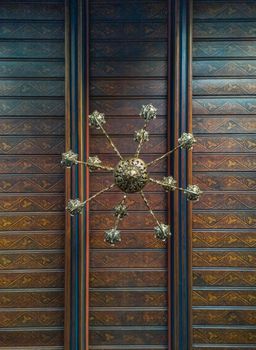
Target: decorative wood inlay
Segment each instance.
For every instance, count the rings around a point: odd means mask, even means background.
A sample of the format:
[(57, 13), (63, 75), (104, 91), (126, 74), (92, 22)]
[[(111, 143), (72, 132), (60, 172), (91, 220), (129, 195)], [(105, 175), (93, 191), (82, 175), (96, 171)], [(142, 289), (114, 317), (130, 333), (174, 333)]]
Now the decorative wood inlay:
[(45, 233), (40, 231), (36, 233), (24, 232), (18, 232), (13, 233), (7, 232), (9, 233), (3, 233), (5, 232), (0, 233), (0, 249), (7, 250), (13, 250), (20, 249), (18, 250), (47, 249), (64, 249), (64, 232), (49, 232)]
[(135, 79), (137, 80), (96, 80), (92, 81), (90, 88), (91, 94), (93, 96), (111, 96), (109, 97), (118, 96), (137, 96), (135, 97), (143, 96), (141, 97), (150, 96), (160, 96), (166, 95), (167, 91), (167, 82), (164, 80), (147, 80), (147, 83), (145, 85), (145, 80), (141, 79), (141, 80)]
[(42, 81), (32, 80), (2, 80), (0, 83), (0, 93), (1, 97), (6, 96), (12, 96), (16, 97), (19, 96), (24, 97), (22, 96), (34, 97), (38, 96), (53, 97), (64, 97), (64, 81), (54, 81), (46, 80)]
[(115, 291), (117, 290), (107, 291), (93, 290), (90, 294), (90, 304), (94, 307), (104, 307), (108, 304), (108, 307), (115, 307), (117, 304), (121, 307), (167, 307), (167, 297), (165, 291), (126, 291), (128, 290), (122, 291)]
[(17, 136), (17, 134), (36, 136), (60, 135), (63, 136), (65, 132), (64, 127), (64, 122), (61, 118), (57, 117), (38, 119), (40, 118), (33, 118), (29, 119), (25, 117), (21, 118), (15, 118), (1, 118), (0, 121), (1, 135), (10, 135)]
[(193, 310), (193, 320), (194, 324), (199, 325), (221, 325), (225, 324), (230, 325), (255, 325), (256, 317), (256, 310), (216, 310), (208, 309), (206, 310)]
[(59, 344), (63, 344), (63, 330), (47, 330), (47, 327), (45, 331), (39, 330), (29, 330), (21, 332), (22, 331), (0, 331), (1, 336), (0, 339), (0, 347), (7, 347), (14, 348), (18, 344), (23, 347), (34, 346), (36, 343), (36, 346), (58, 346)]
[(5, 272), (0, 272), (0, 282), (2, 287), (7, 289), (30, 288), (63, 288), (64, 284), (64, 276), (63, 272), (25, 272), (15, 273), (9, 271)]
[(124, 7), (122, 2), (94, 3), (91, 7), (91, 12), (90, 14), (95, 21), (102, 20), (106, 20), (115, 22), (116, 20), (120, 20), (120, 22), (131, 20), (138, 20), (142, 22), (148, 20), (152, 21), (157, 20), (167, 20), (167, 1), (152, 2), (154, 1), (144, 4), (139, 2), (130, 2)]
[(225, 22), (218, 23), (206, 22), (202, 23), (198, 22), (194, 23), (193, 33), (194, 39), (206, 38), (204, 37), (211, 38), (225, 38), (227, 37), (236, 39), (241, 38), (256, 38), (256, 31), (254, 27), (254, 21), (248, 22), (231, 22), (227, 21)]
[(47, 58), (51, 59), (56, 58), (63, 58), (64, 45), (63, 42), (46, 42), (42, 43), (35, 40), (28, 42), (19, 42), (21, 41), (13, 42), (9, 42), (1, 41), (1, 47), (0, 58), (8, 59), (9, 58), (14, 58), (18, 59), (27, 58)]
[(237, 60), (233, 59), (225, 60), (213, 60), (215, 61), (209, 59), (204, 61), (193, 61), (193, 73), (195, 77), (201, 76), (204, 77), (246, 77), (255, 76), (256, 72), (256, 64), (255, 60)]
[(256, 276), (255, 271), (234, 271), (226, 269), (221, 270), (215, 270), (217, 271), (212, 270), (206, 271), (202, 270), (200, 271), (198, 270), (193, 272), (193, 276), (194, 286), (221, 286), (244, 287), (242, 286), (254, 287), (256, 282)]
[(229, 134), (236, 133), (256, 133), (256, 128), (255, 121), (254, 117), (248, 116), (250, 117), (240, 116), (229, 116), (214, 117), (202, 116), (193, 116), (193, 129), (196, 134), (203, 133), (212, 134), (221, 133), (225, 133)]
[(15, 62), (6, 60), (1, 60), (0, 73), (0, 77), (13, 78), (20, 78), (24, 77), (33, 78), (63, 78), (64, 74), (64, 62), (60, 61), (61, 62), (34, 62), (28, 61), (30, 62), (20, 60)]
[(226, 229), (255, 228), (256, 226), (256, 216), (255, 212), (236, 212), (232, 213), (232, 212), (223, 213), (213, 212), (201, 213), (197, 211), (193, 215), (193, 228), (210, 228), (217, 229), (228, 228)]
[(0, 146), (0, 154), (30, 154), (28, 155), (35, 154), (59, 154), (64, 151), (64, 142), (63, 137), (33, 137), (24, 136), (22, 137), (1, 137)]
[(195, 203), (194, 209), (207, 209), (211, 210), (212, 209), (224, 209), (228, 210), (241, 209), (256, 209), (256, 196), (253, 192), (252, 194), (230, 192), (224, 193), (220, 193), (216, 192), (214, 193), (204, 193), (200, 198), (200, 202)]
[(35, 156), (29, 155), (25, 157), (17, 155), (11, 156), (0, 156), (0, 174), (23, 174), (30, 173), (34, 174), (38, 173), (53, 174), (64, 174), (64, 169), (60, 165), (60, 156), (46, 155)]
[[(145, 77), (143, 76), (152, 77), (165, 77), (167, 73), (167, 63), (165, 60), (161, 61), (129, 61), (122, 60), (121, 62), (111, 61), (112, 60), (104, 61), (100, 61), (94, 60), (96, 61), (91, 62), (90, 72), (92, 78), (96, 78), (108, 76), (109, 77), (117, 77), (119, 78), (121, 74), (125, 77)], [(1, 67), (0, 70), (1, 73)]]
[(90, 333), (90, 340), (92, 344), (97, 345), (101, 344), (112, 345), (116, 345), (120, 344), (127, 345), (131, 343), (135, 345), (144, 345), (145, 343), (151, 345), (163, 344), (167, 344), (167, 334), (166, 330), (154, 330), (156, 329), (144, 330), (144, 329), (136, 331), (137, 330), (126, 330), (125, 332), (121, 332), (118, 330), (111, 330), (113, 329), (102, 331), (103, 330), (92, 329)]
[(207, 0), (209, 1), (196, 1), (194, 5), (194, 19), (239, 19), (256, 18), (256, 8), (254, 3), (250, 1), (238, 2), (234, 1), (222, 2), (214, 2)]
[(0, 111), (0, 115), (7, 116), (7, 115), (12, 116), (36, 116), (34, 115), (41, 116), (64, 116), (64, 101), (62, 100), (43, 99), (38, 100), (34, 99), (33, 100), (27, 99), (5, 99), (1, 99)]
[(223, 57), (238, 58), (243, 57), (250, 58), (254, 58), (256, 55), (256, 48), (255, 41), (210, 41), (212, 42), (206, 41), (194, 42), (193, 49), (193, 54), (195, 58), (208, 58), (217, 57), (221, 58)]
[(194, 79), (193, 84), (193, 95), (210, 95), (208, 96), (215, 95), (234, 95), (232, 96), (239, 95), (255, 95), (256, 81), (255, 79), (197, 79), (199, 80)]
[(224, 153), (225, 152), (232, 153), (241, 152), (248, 153), (256, 151), (256, 135), (248, 135), (236, 136), (238, 135), (232, 136), (234, 135), (218, 136), (210, 135), (208, 136), (197, 136), (197, 143), (194, 148), (195, 153), (199, 152), (204, 153), (216, 152), (220, 152)]
[(62, 2), (58, 3), (52, 3), (45, 1), (43, 7), (40, 2), (29, 4), (31, 3), (24, 3), (8, 2), (1, 6), (1, 13), (0, 18), (3, 19), (17, 19), (15, 20), (23, 19), (27, 21), (30, 20), (64, 20), (64, 10)]
[(195, 290), (193, 292), (193, 305), (202, 306), (208, 305), (215, 306), (254, 306), (256, 302), (256, 292), (252, 290), (247, 291), (239, 290), (213, 290), (209, 291)]
[(256, 167), (256, 160), (255, 155), (245, 154), (244, 155), (240, 154), (235, 155), (231, 154), (223, 154), (219, 155), (211, 154), (205, 154), (203, 155), (195, 154), (193, 158), (193, 169), (196, 171), (255, 171)]
[(46, 327), (63, 326), (63, 311), (27, 311), (7, 311), (1, 312), (0, 319), (0, 327), (3, 328), (28, 327)]
[(12, 231), (18, 231), (23, 230), (27, 231), (38, 230), (64, 230), (64, 213), (54, 214), (46, 214), (42, 213), (38, 214), (28, 214), (17, 213), (10, 215), (6, 215), (2, 214), (0, 217), (0, 225), (3, 230), (7, 231), (11, 230)]
[(165, 326), (167, 322), (167, 311), (126, 311), (95, 311), (92, 309), (90, 313), (90, 322), (95, 326), (121, 326), (119, 325), (126, 326)]
[[(116, 58), (125, 60), (130, 58), (139, 59), (149, 59), (147, 58), (156, 59), (166, 59), (167, 51), (167, 47), (165, 42), (156, 41), (154, 42), (141, 42), (139, 46), (136, 42), (121, 42), (115, 43), (97, 42), (93, 41), (91, 44), (91, 57), (94, 59), (112, 59)], [(49, 52), (44, 53), (46, 55), (56, 55), (57, 58), (57, 52), (51, 52), (49, 47)], [(4, 53), (1, 54), (4, 55)]]
[(237, 328), (233, 329), (232, 328), (228, 329), (224, 329), (220, 327), (221, 328), (209, 328), (205, 329), (201, 328), (195, 329), (193, 331), (194, 339), (195, 343), (200, 343), (229, 344), (255, 344), (256, 340), (256, 331), (248, 329), (241, 329)]
[(22, 192), (29, 193), (61, 193), (63, 192), (64, 184), (63, 174), (43, 175), (38, 174), (34, 175), (5, 174), (7, 175), (0, 175), (0, 191), (3, 193), (24, 193)]
[(192, 259), (193, 265), (195, 267), (224, 267), (222, 266), (229, 267), (254, 267), (256, 262), (256, 255), (254, 252), (250, 252), (250, 250), (240, 252), (234, 251), (222, 252), (217, 250), (215, 251), (194, 251)]
[(30, 22), (16, 21), (15, 23), (9, 22), (2, 22), (0, 25), (0, 39), (59, 39), (64, 39), (64, 22), (50, 22), (46, 23), (42, 22), (36, 23)]
[(139, 269), (139, 271), (127, 271), (125, 270), (115, 271), (108, 270), (108, 274), (103, 270), (97, 270), (91, 271), (90, 278), (90, 285), (92, 288), (96, 288), (127, 287), (166, 287), (167, 283), (167, 272), (162, 270), (144, 270)]
[[(108, 252), (104, 251), (92, 251), (90, 257), (90, 264), (91, 268), (145, 268), (149, 267), (153, 269), (156, 268), (163, 268), (166, 264), (166, 254), (164, 250), (160, 252), (159, 251), (155, 252), (150, 252), (141, 250), (138, 252)], [(1, 263), (1, 257), (0, 259), (0, 265)]]
[(61, 291), (47, 291), (33, 292), (25, 291), (27, 292), (7, 291), (0, 291), (0, 307), (3, 308), (25, 308), (29, 305), (30, 308), (51, 307), (63, 307), (64, 303), (63, 292)]
[(211, 232), (210, 235), (208, 231), (200, 232), (193, 232), (193, 246), (196, 248), (214, 248), (218, 247), (223, 248), (252, 248), (256, 247), (256, 234), (253, 232), (247, 231), (249, 232), (236, 232), (235, 230), (230, 232), (225, 231)]
[[(106, 39), (106, 35), (109, 40), (122, 40), (124, 37), (128, 40), (133, 40), (160, 39), (167, 39), (167, 28), (166, 23), (148, 23), (142, 22), (137, 24), (136, 26), (131, 23), (127, 23), (123, 22), (119, 23), (112, 22), (108, 23), (94, 22), (91, 27), (91, 38), (97, 40)], [(137, 12), (138, 6), (138, 2), (136, 11), (133, 15)], [(132, 2), (130, 2), (129, 6), (132, 6)]]
[(232, 173), (224, 172), (205, 172), (207, 171), (198, 173), (194, 172), (193, 178), (193, 182), (199, 184), (202, 190), (223, 191), (245, 191), (243, 190), (253, 191), (256, 187), (256, 181), (254, 173), (244, 172), (236, 172)]
[(211, 98), (203, 98), (205, 99), (193, 98), (193, 113), (203, 115), (207, 114), (211, 115), (218, 114), (222, 115), (223, 114), (250, 114), (254, 115), (256, 112), (256, 103), (255, 99), (251, 98), (227, 98), (223, 99)]
[(51, 269), (62, 268), (64, 264), (64, 253), (55, 253), (51, 252), (51, 253), (46, 252), (42, 253), (27, 253), (23, 252), (21, 253), (1, 253), (0, 258), (0, 267), (1, 271), (7, 270), (22, 269)]

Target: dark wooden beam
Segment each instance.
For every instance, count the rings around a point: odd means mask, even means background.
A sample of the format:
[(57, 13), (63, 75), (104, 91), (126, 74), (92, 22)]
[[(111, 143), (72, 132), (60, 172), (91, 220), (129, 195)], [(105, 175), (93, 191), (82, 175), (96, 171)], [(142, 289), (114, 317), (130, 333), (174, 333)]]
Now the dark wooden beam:
[[(191, 207), (182, 192), (177, 192), (172, 195), (170, 199), (170, 219), (172, 230), (172, 236), (169, 251), (169, 332), (169, 349), (176, 350), (187, 350), (191, 349), (191, 311), (191, 232), (192, 228), (191, 211)], [(170, 148), (175, 147), (179, 136), (184, 132), (191, 131), (192, 118), (191, 69), (192, 53), (191, 55), (192, 33), (192, 0), (169, 0), (169, 28), (168, 35), (169, 41), (168, 64), (168, 97), (169, 101), (168, 105), (169, 125), (169, 142)], [(179, 187), (186, 187), (191, 182), (192, 172), (192, 165), (191, 152), (182, 151), (176, 152), (169, 165), (169, 170), (179, 182)]]
[[(66, 69), (65, 73), (66, 89), (66, 150), (71, 149), (79, 154), (80, 159), (87, 159), (89, 150), (88, 143), (88, 125), (87, 121), (89, 101), (88, 94), (88, 86), (89, 82), (88, 69), (89, 66), (88, 61), (88, 1), (84, 0), (66, 0), (66, 28), (65, 32), (66, 52)], [(78, 217), (71, 218), (66, 214), (66, 244), (65, 249), (66, 255), (65, 274), (66, 278), (65, 283), (65, 350), (84, 350), (88, 349), (88, 276), (89, 269), (88, 260), (89, 238), (88, 227), (89, 218), (87, 214), (83, 214)], [(66, 169), (66, 201), (70, 198), (78, 198), (84, 201), (89, 194), (88, 175), (86, 171), (83, 167)]]

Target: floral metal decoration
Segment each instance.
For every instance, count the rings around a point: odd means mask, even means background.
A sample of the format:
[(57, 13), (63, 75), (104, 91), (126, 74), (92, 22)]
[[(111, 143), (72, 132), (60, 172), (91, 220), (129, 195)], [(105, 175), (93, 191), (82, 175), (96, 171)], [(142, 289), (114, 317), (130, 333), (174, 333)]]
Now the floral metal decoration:
[(105, 241), (113, 245), (121, 241), (121, 233), (118, 227), (120, 222), (128, 213), (128, 208), (126, 202), (128, 194), (139, 192), (146, 206), (156, 223), (154, 230), (155, 237), (165, 242), (171, 234), (169, 225), (160, 222), (153, 211), (143, 191), (144, 187), (149, 183), (154, 183), (160, 186), (167, 192), (178, 190), (182, 191), (189, 201), (198, 201), (202, 192), (198, 186), (190, 184), (185, 189), (177, 186), (177, 181), (171, 176), (164, 177), (160, 180), (151, 178), (148, 170), (149, 166), (153, 167), (161, 160), (180, 148), (187, 150), (191, 150), (196, 141), (192, 133), (183, 133), (178, 140), (178, 146), (150, 162), (146, 164), (139, 156), (143, 143), (149, 141), (149, 134), (147, 128), (150, 121), (156, 118), (157, 114), (157, 109), (151, 104), (147, 105), (143, 105), (140, 112), (140, 116), (144, 119), (144, 125), (142, 129), (135, 131), (134, 139), (138, 144), (134, 157), (124, 159), (103, 126), (106, 122), (104, 113), (96, 111), (89, 115), (89, 124), (90, 126), (101, 130), (120, 159), (114, 168), (103, 164), (98, 156), (90, 157), (86, 162), (78, 160), (78, 155), (71, 150), (62, 154), (62, 159), (61, 164), (66, 167), (70, 167), (73, 165), (82, 164), (88, 167), (90, 172), (98, 170), (104, 170), (112, 172), (113, 176), (113, 183), (82, 202), (78, 199), (70, 199), (67, 204), (66, 209), (72, 216), (80, 214), (87, 203), (101, 194), (111, 189), (115, 186), (119, 188), (124, 194), (122, 201), (114, 208), (114, 212), (115, 220), (114, 227), (105, 231)]

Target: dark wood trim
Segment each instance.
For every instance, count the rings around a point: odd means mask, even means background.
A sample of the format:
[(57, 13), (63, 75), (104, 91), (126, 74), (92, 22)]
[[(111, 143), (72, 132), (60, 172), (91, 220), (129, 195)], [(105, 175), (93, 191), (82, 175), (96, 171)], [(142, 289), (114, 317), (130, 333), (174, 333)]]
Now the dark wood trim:
[[(87, 119), (89, 107), (89, 98), (88, 47), (89, 43), (88, 36), (88, 1), (80, 0), (66, 0), (66, 25), (65, 23), (66, 61), (65, 79), (66, 89), (66, 149), (71, 149), (79, 154), (80, 159), (87, 159), (89, 150), (88, 126)], [(78, 217), (70, 219), (69, 215), (66, 216), (65, 277), (65, 350), (88, 350), (88, 344), (89, 335), (88, 326), (88, 299), (89, 283), (88, 279), (89, 269), (88, 259), (89, 255), (89, 243), (88, 239), (89, 235), (88, 229), (89, 219), (88, 215), (84, 213)], [(66, 171), (66, 201), (70, 198), (79, 198), (83, 200), (89, 195), (88, 174), (84, 167), (80, 166)]]
[[(192, 349), (191, 336), (192, 329), (191, 322), (192, 313), (191, 302), (191, 289), (192, 285), (191, 276), (191, 236), (192, 226), (191, 207), (182, 193), (175, 193), (171, 196), (170, 205), (170, 218), (172, 230), (172, 236), (169, 251), (169, 295), (170, 299), (169, 312), (169, 349), (176, 350), (188, 350)], [(192, 57), (191, 53), (192, 21), (192, 8), (193, 2), (189, 0), (169, 0), (169, 26), (168, 37), (169, 41), (168, 64), (168, 68), (169, 130), (170, 148), (176, 147), (178, 138), (182, 132), (191, 131), (192, 121), (192, 98), (191, 85), (192, 81), (191, 70)], [(192, 176), (192, 154), (184, 151), (180, 151), (175, 153), (173, 158), (170, 161), (170, 172), (179, 182), (179, 187), (186, 187), (191, 180)]]

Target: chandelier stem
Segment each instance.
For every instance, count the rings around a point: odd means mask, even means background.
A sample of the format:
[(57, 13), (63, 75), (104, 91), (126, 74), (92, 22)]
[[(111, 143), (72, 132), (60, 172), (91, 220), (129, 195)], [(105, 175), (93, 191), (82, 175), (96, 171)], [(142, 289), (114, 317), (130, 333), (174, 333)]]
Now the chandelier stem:
[[(108, 166), (100, 165), (95, 165), (94, 167), (98, 169), (100, 169), (110, 171), (114, 171), (114, 168)], [(76, 164), (82, 164), (86, 166), (90, 165), (87, 163), (89, 162), (80, 161), (76, 161)]]
[(101, 194), (109, 190), (115, 186), (115, 183), (114, 183), (110, 185), (98, 192), (86, 200), (87, 201), (82, 202), (82, 204), (84, 207), (87, 203)]
[(98, 125), (101, 130), (106, 137), (112, 147), (121, 160), (123, 159), (123, 158), (115, 145), (111, 138), (103, 127), (99, 122)]
[[(119, 223), (122, 217), (122, 214), (118, 214), (116, 219), (115, 222), (114, 229), (117, 230), (118, 228)], [(124, 195), (123, 199), (122, 200), (119, 204), (120, 205), (124, 205), (126, 201), (127, 197), (127, 195)]]
[(163, 155), (148, 163), (147, 162), (147, 166), (151, 166), (151, 165), (155, 166), (158, 162), (174, 152), (182, 146), (180, 145), (177, 146)]
[(156, 222), (159, 227), (161, 228), (160, 222), (158, 220), (151, 207), (143, 191), (140, 191), (141, 196), (150, 213)]
[[(138, 158), (139, 155), (143, 144), (144, 142), (143, 138), (141, 138), (138, 145), (135, 155), (135, 158)], [(147, 120), (144, 125), (142, 129), (146, 131), (148, 124), (149, 121)]]

